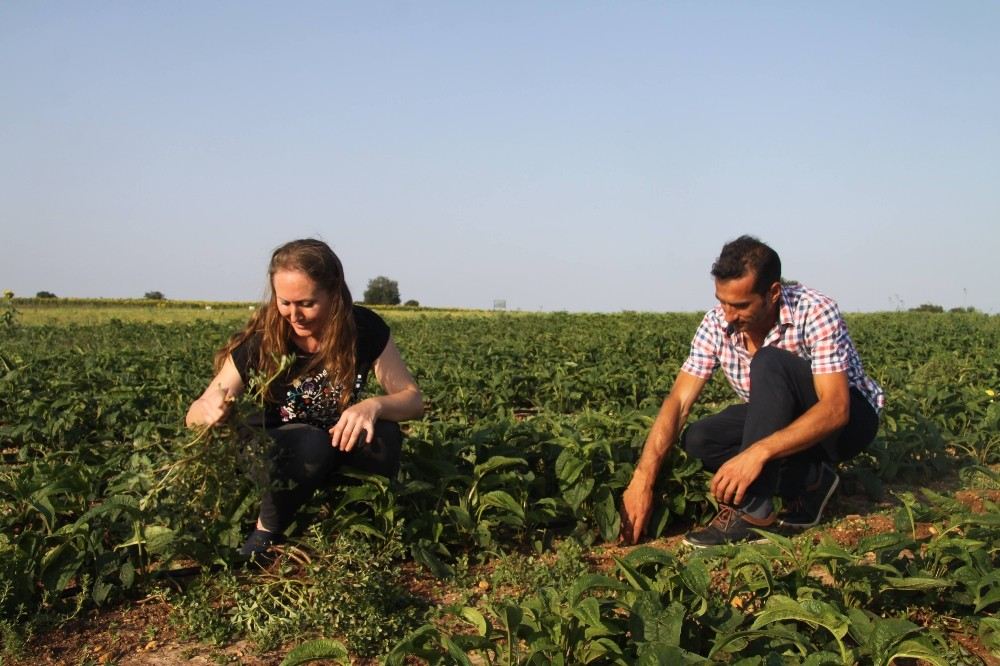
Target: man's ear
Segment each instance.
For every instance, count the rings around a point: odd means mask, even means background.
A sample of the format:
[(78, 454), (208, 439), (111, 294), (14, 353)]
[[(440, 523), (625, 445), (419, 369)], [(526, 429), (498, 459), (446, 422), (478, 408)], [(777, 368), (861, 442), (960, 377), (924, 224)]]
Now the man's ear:
[(779, 301), (781, 293), (781, 286), (780, 282), (774, 282), (771, 286), (769, 290), (769, 298), (772, 305), (777, 303)]

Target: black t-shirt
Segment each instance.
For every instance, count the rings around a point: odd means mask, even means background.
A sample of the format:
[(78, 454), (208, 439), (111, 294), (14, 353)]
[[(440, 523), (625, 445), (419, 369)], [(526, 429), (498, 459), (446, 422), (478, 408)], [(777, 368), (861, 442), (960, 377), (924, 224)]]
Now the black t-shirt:
[[(301, 371), (307, 366), (313, 355), (302, 350), (289, 343), (287, 353), (294, 354), (295, 360), (288, 372), (274, 380), (269, 393), (276, 402), (269, 399), (265, 402), (262, 426), (269, 428), (288, 423), (304, 423), (327, 429), (332, 427), (340, 417), (339, 406), (340, 398), (345, 387), (331, 384), (326, 369), (314, 371), (308, 376), (302, 376)], [(388, 326), (380, 316), (368, 309), (355, 305), (353, 309), (357, 332), (356, 359), (356, 376), (354, 385), (348, 388), (352, 391), (351, 403), (357, 400), (374, 362), (381, 354), (389, 340), (390, 332)], [(256, 369), (261, 337), (256, 333), (232, 351), (231, 356), (244, 384), (248, 385), (252, 374)]]

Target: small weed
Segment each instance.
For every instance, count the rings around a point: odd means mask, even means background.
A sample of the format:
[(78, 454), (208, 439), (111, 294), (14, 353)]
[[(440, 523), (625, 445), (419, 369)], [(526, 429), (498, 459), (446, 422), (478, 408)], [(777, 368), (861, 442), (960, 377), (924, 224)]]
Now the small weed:
[(176, 605), (173, 618), (184, 635), (219, 645), (226, 644), (237, 636), (249, 637), (261, 651), (277, 649), (293, 637), (304, 639), (309, 633), (341, 637), (352, 653), (361, 656), (373, 656), (385, 652), (422, 621), (424, 606), (400, 587), (397, 563), (402, 554), (402, 546), (396, 533), (383, 541), (347, 534), (330, 539), (316, 525), (298, 549), (292, 547), (284, 559), (269, 570), (238, 578), (231, 573), (202, 578), (187, 591)]
[(171, 621), (185, 638), (195, 638), (200, 641), (218, 645), (227, 644), (233, 637), (236, 631), (224, 605), (230, 599), (238, 592), (238, 584), (231, 572), (210, 577), (202, 576), (177, 600), (171, 615)]
[(563, 587), (588, 571), (588, 567), (583, 557), (583, 548), (575, 539), (569, 538), (556, 545), (553, 556), (537, 556), (514, 553), (501, 555), (491, 577), (491, 583), (494, 587), (509, 586), (520, 594), (529, 593), (543, 587)]

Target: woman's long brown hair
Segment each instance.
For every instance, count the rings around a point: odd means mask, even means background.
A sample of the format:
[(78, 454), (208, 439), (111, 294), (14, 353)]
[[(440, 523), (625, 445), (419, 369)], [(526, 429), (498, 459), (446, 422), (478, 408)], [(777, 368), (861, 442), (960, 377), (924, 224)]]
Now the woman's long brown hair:
[[(272, 378), (278, 374), (282, 355), (297, 352), (292, 342), (292, 327), (278, 311), (273, 285), (274, 274), (279, 271), (298, 271), (306, 275), (331, 297), (330, 316), (321, 335), (319, 348), (301, 374), (305, 376), (322, 368), (327, 370), (331, 384), (342, 387), (340, 402), (342, 411), (349, 404), (355, 380), (357, 331), (353, 313), (353, 302), (339, 258), (325, 242), (313, 239), (301, 239), (284, 244), (273, 252), (268, 270), (268, 294), (261, 307), (257, 309), (243, 330), (235, 334), (217, 353), (214, 360), (215, 370), (219, 371), (233, 350), (255, 334), (260, 333), (261, 341), (257, 367), (264, 378)], [(279, 398), (267, 393), (266, 400), (275, 401)]]

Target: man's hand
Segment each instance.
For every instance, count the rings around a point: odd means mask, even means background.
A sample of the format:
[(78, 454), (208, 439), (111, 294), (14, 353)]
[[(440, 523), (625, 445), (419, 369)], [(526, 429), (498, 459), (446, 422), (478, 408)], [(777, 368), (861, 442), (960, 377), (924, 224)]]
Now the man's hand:
[(752, 446), (724, 463), (713, 476), (710, 487), (710, 491), (720, 503), (738, 506), (743, 500), (746, 492), (749, 487), (760, 474), (768, 459), (766, 452), (759, 448)]
[(670, 393), (663, 402), (644, 445), (643, 450), (631, 480), (623, 495), (621, 511), (621, 527), (619, 541), (628, 544), (634, 544), (640, 539), (650, 518), (653, 501), (653, 488), (662, 463), (667, 456), (681, 429), (692, 406), (708, 380), (682, 371), (677, 376)]
[(621, 525), (619, 539), (619, 543), (624, 543), (629, 545), (637, 543), (645, 529), (651, 514), (653, 495), (652, 488), (643, 483), (636, 483), (634, 478), (623, 494), (621, 512)]

